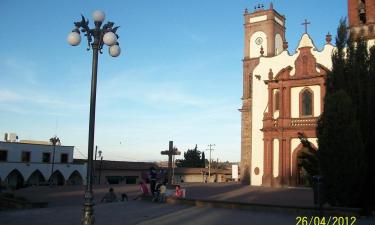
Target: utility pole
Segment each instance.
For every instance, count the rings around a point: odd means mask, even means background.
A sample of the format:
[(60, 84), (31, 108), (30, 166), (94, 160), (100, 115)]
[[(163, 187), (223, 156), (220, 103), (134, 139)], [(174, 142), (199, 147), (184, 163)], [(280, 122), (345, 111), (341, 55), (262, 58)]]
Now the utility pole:
[(208, 179), (208, 183), (210, 181), (211, 173), (210, 169), (211, 159), (211, 153), (214, 149), (212, 148), (216, 145), (214, 144), (209, 144), (208, 146), (209, 148), (205, 150), (209, 150), (210, 151), (209, 158), (209, 170)]

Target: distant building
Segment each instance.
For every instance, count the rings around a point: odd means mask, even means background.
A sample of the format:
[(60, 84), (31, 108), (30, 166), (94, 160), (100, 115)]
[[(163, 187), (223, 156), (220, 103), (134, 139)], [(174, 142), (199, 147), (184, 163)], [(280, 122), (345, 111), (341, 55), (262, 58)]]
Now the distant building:
[(0, 141), (0, 185), (16, 188), (33, 185), (45, 185), (50, 183), (56, 185), (60, 185), (85, 184), (86, 164), (81, 164), (73, 163), (73, 158), (74, 146), (66, 146), (56, 145), (54, 151), (54, 147), (50, 142), (30, 141), (18, 141), (18, 137), (13, 139), (13, 135), (5, 135), (5, 141)]
[[(98, 160), (94, 162), (95, 172), (94, 170), (95, 184), (135, 184), (140, 181), (149, 182), (149, 172), (151, 167), (154, 167), (157, 171), (157, 177), (160, 182), (167, 178), (168, 166), (160, 166), (164, 164), (149, 162), (139, 162), (119, 161)], [(225, 182), (233, 180), (232, 177), (232, 169), (211, 169), (211, 180), (208, 180), (208, 168), (183, 168), (175, 167), (173, 170), (173, 183), (190, 182), (206, 182)]]
[(225, 182), (232, 181), (232, 170), (230, 169), (211, 169), (210, 172), (211, 177), (209, 180), (208, 175), (209, 173), (208, 168), (184, 168), (176, 167), (178, 168), (174, 168), (174, 175), (173, 177), (174, 183), (193, 182)]
[(139, 182), (139, 181), (143, 181), (147, 182), (149, 177), (148, 178), (150, 168), (153, 167), (160, 172), (158, 165), (156, 163), (148, 162), (138, 162), (120, 161), (96, 160), (94, 163), (95, 172), (94, 170), (95, 184), (135, 184)]

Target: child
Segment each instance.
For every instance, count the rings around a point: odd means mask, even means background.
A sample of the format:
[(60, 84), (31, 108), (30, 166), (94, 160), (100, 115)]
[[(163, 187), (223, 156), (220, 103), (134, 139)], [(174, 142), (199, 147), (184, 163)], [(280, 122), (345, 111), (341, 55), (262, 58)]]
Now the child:
[(161, 183), (157, 183), (156, 187), (155, 188), (154, 196), (152, 200), (152, 201), (156, 201), (159, 200), (160, 192), (160, 188), (162, 184)]
[(165, 202), (166, 196), (166, 184), (164, 181), (163, 183), (160, 187), (160, 191), (159, 202)]
[(140, 195), (139, 195), (135, 198), (133, 199), (136, 200), (141, 197), (144, 197), (149, 196), (149, 192), (146, 184), (145, 184), (141, 181), (140, 180), (139, 185), (141, 193)]
[(113, 202), (117, 202), (118, 200), (113, 188), (110, 188), (108, 193), (106, 193), (104, 197), (101, 200), (101, 202), (107, 202), (105, 203)]
[(180, 186), (181, 185), (176, 185), (175, 196), (175, 197), (180, 198), (184, 197), (183, 196), (183, 192)]

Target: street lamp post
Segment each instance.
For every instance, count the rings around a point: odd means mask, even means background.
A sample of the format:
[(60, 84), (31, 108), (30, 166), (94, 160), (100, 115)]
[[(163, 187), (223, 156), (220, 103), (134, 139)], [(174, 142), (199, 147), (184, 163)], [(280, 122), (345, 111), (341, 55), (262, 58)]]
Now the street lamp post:
[(112, 22), (108, 22), (102, 26), (101, 26), (105, 18), (104, 12), (98, 10), (93, 12), (93, 17), (95, 28), (91, 29), (88, 27), (89, 21), (82, 15), (81, 21), (74, 23), (75, 27), (68, 36), (67, 40), (70, 45), (75, 46), (79, 45), (81, 40), (80, 33), (82, 31), (87, 38), (88, 44), (87, 50), (93, 49), (92, 70), (91, 89), (90, 106), (89, 127), (88, 150), (88, 159), (87, 172), (86, 185), (84, 197), (85, 200), (83, 212), (83, 217), (81, 221), (82, 225), (90, 225), (94, 224), (93, 206), (94, 206), (93, 200), (92, 183), (93, 174), (92, 173), (93, 161), (94, 139), (95, 119), (96, 97), (97, 78), (98, 56), (98, 52), (102, 53), (103, 44), (109, 45), (109, 53), (112, 57), (116, 57), (120, 54), (121, 50), (117, 41), (119, 37), (116, 33), (118, 27), (113, 27), (114, 23)]
[(50, 142), (52, 143), (53, 147), (52, 162), (51, 171), (50, 180), (51, 181), (49, 182), (51, 187), (52, 183), (52, 176), (54, 171), (55, 153), (56, 144), (60, 144), (60, 140), (57, 136), (53, 136), (55, 137), (50, 138)]
[(97, 159), (97, 153), (98, 147), (96, 144), (94, 156), (93, 170), (94, 184), (97, 183), (96, 169)]

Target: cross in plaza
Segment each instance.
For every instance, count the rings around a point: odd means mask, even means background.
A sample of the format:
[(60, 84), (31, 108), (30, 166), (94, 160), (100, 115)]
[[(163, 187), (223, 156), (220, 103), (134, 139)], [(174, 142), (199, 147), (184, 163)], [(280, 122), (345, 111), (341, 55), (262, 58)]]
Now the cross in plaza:
[(305, 26), (305, 32), (307, 35), (307, 25), (312, 24), (309, 22), (307, 22), (306, 18), (304, 22), (305, 23), (300, 24)]
[(178, 149), (173, 147), (173, 141), (169, 141), (169, 149), (161, 152), (162, 155), (168, 155), (168, 185), (171, 185), (172, 175), (172, 156), (176, 155), (180, 155), (181, 153)]

